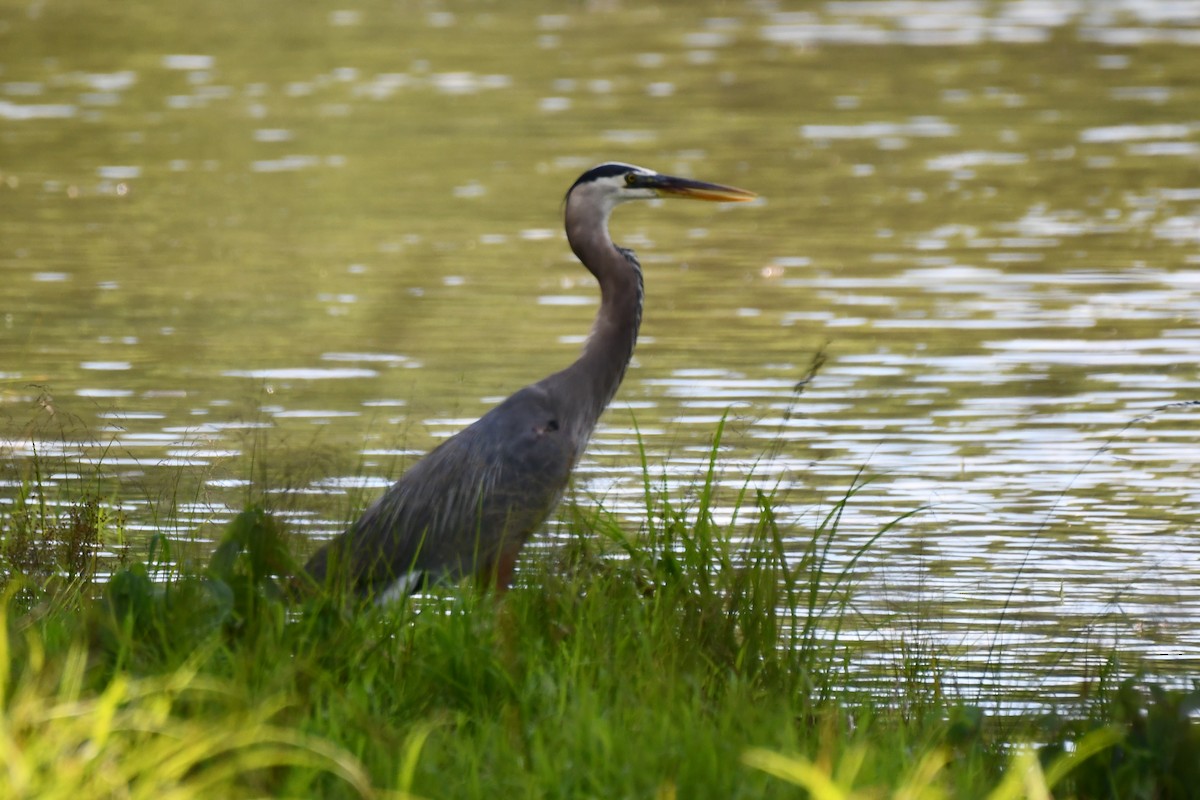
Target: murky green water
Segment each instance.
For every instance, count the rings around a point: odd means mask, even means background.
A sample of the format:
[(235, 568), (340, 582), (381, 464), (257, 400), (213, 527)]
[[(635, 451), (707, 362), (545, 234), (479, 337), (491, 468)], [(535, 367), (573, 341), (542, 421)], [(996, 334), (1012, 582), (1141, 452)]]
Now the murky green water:
[[(180, 506), (177, 534), (240, 507), (264, 459), (276, 485), (292, 488), (296, 526), (326, 536), (409, 460), (516, 388), (571, 361), (589, 324), (597, 291), (560, 234), (561, 196), (580, 171), (616, 159), (756, 190), (763, 198), (749, 207), (672, 203), (623, 207), (613, 218), (614, 238), (638, 251), (646, 270), (647, 308), (637, 359), (580, 472), (577, 491), (639, 520), (641, 484), (632, 430), (641, 428), (653, 469), (686, 491), (720, 416), (728, 411), (724, 481), (779, 487), (802, 536), (863, 469), (875, 479), (856, 496), (840, 529), (838, 560), (899, 514), (925, 509), (882, 539), (863, 563), (857, 606), (886, 666), (900, 649), (953, 653), (965, 685), (989, 662), (1048, 697), (1078, 681), (1096, 644), (1137, 653), (1169, 672), (1200, 667), (1199, 408), (1169, 405), (1200, 399), (1200, 5), (1175, 2), (910, 2), (590, 4), (350, 2), (339, 4), (0, 3), (0, 408), (8, 440), (2, 501), (9, 501), (33, 447), (65, 464), (52, 480), (101, 471), (112, 478), (134, 529), (152, 529), (165, 499)], [(799, 396), (793, 390), (822, 348), (827, 361)]]

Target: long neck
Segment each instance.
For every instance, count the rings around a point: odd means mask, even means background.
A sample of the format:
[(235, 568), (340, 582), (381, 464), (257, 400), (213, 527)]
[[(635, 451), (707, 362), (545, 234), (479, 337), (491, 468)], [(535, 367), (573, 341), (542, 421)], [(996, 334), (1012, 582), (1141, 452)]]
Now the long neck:
[(573, 364), (551, 377), (581, 411), (576, 423), (585, 439), (600, 416), (617, 391), (632, 355), (641, 320), (643, 285), (640, 267), (630, 252), (621, 250), (612, 242), (607, 229), (607, 210), (581, 203), (573, 203), (568, 197), (565, 222), (568, 241), (574, 253), (596, 278), (601, 289), (601, 304), (581, 355)]

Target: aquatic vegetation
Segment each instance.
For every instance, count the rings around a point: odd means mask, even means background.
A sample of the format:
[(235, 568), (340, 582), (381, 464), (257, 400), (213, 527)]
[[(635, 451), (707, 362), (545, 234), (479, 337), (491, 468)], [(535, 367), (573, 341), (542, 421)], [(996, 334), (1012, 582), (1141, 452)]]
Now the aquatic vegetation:
[(35, 635), (27, 635), (19, 647), (11, 648), (9, 619), (0, 611), (0, 687), (0, 795), (9, 798), (58, 798), (161, 797), (182, 798), (258, 796), (281, 784), (276, 775), (285, 769), (291, 776), (282, 785), (300, 785), (303, 776), (325, 772), (351, 795), (374, 796), (364, 769), (349, 753), (323, 739), (273, 721), (285, 704), (280, 697), (268, 698), (245, 710), (226, 709), (226, 699), (245, 690), (203, 674), (194, 667), (183, 667), (145, 678), (115, 673), (100, 686), (88, 678), (89, 654), (77, 642), (61, 652), (50, 652)]
[(22, 487), (10, 511), (3, 518), (3, 527), (0, 531), (0, 569), (10, 578), (45, 587), (52, 583), (88, 583), (94, 580), (110, 535), (119, 536), (119, 520), (111, 519), (109, 510), (93, 496), (72, 503), (64, 509), (49, 508), (43, 498), (39, 501), (30, 497), (27, 487)]
[[(1140, 681), (1100, 684), (1070, 712), (1055, 716), (995, 718), (938, 683), (937, 661), (920, 652), (902, 653), (904, 679), (883, 695), (855, 684), (859, 644), (838, 634), (854, 617), (858, 556), (833, 560), (831, 543), (863, 480), (856, 480), (796, 547), (797, 532), (778, 518), (770, 491), (722, 488), (719, 425), (704, 470), (684, 499), (644, 468), (645, 527), (629, 532), (601, 504), (566, 508), (569, 540), (527, 557), (515, 588), (500, 599), (464, 583), (385, 608), (350, 609), (323, 595), (288, 605), (282, 582), (293, 573), (301, 542), (276, 514), (250, 506), (227, 525), (205, 559), (184, 559), (167, 539), (155, 539), (100, 584), (95, 569), (67, 582), (73, 599), (45, 609), (18, 596), (27, 582), (7, 567), (6, 620), (1, 657), (6, 793), (15, 797), (110, 792), (117, 785), (148, 795), (174, 784), (178, 797), (271, 795), (429, 797), (537, 796), (788, 797), (798, 786), (821, 798), (894, 797), (1175, 797), (1190, 782), (1200, 744), (1194, 713), (1197, 694)], [(859, 556), (908, 519), (901, 517), (861, 544)], [(6, 530), (22, 522), (23, 506), (5, 511)], [(734, 520), (719, 525), (715, 509), (732, 502)]]

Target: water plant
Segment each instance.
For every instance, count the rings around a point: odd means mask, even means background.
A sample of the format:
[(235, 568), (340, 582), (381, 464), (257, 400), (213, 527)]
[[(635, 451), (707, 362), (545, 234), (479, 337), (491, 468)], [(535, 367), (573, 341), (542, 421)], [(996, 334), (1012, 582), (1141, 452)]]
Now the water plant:
[[(776, 491), (722, 480), (720, 425), (695, 487), (681, 492), (643, 467), (644, 524), (637, 530), (591, 500), (564, 508), (565, 538), (529, 554), (513, 589), (501, 598), (466, 585), (442, 587), (402, 605), (353, 609), (323, 594), (289, 606), (281, 583), (294, 571), (300, 542), (269, 509), (250, 505), (225, 527), (203, 558), (189, 558), (167, 537), (155, 537), (101, 584), (93, 571), (67, 583), (50, 609), (21, 601), (21, 575), (6, 569), (5, 632), (0, 660), (7, 791), (13, 796), (87, 795), (80, 782), (152, 793), (173, 781), (179, 796), (298, 796), (789, 797), (801, 788), (814, 797), (1137, 797), (1184, 797), (1197, 752), (1196, 693), (1132, 683), (1098, 686), (1083, 715), (998, 722), (947, 690), (930, 693), (931, 675), (913, 674), (882, 696), (855, 683), (857, 642), (840, 634), (853, 619), (862, 555), (905, 518), (884, 525), (848, 556), (832, 557), (845, 511), (867, 482), (858, 477), (803, 536), (778, 516)], [(72, 520), (66, 512), (28, 529), (36, 539)], [(905, 667), (919, 673), (934, 662), (913, 656)], [(47, 764), (68, 764), (59, 783)]]
[(324, 740), (272, 721), (284, 704), (278, 696), (254, 703), (253, 710), (220, 712), (224, 696), (237, 694), (241, 689), (203, 674), (194, 664), (140, 679), (118, 672), (98, 687), (88, 678), (89, 656), (78, 641), (59, 652), (49, 652), (35, 633), (25, 637), (16, 660), (10, 647), (11, 627), (4, 607), (0, 607), (0, 764), (0, 795), (9, 798), (56, 798), (163, 797), (182, 798), (254, 796), (271, 784), (273, 771), (326, 772), (353, 794), (367, 798), (374, 794), (363, 769), (348, 753)]

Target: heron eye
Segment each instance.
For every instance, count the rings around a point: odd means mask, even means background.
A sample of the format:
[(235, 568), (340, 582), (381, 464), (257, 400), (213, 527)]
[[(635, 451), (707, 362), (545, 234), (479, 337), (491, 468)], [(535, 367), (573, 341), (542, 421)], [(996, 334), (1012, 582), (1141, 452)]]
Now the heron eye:
[(633, 185), (636, 179), (635, 173), (627, 173), (625, 176), (625, 181), (627, 185)]

